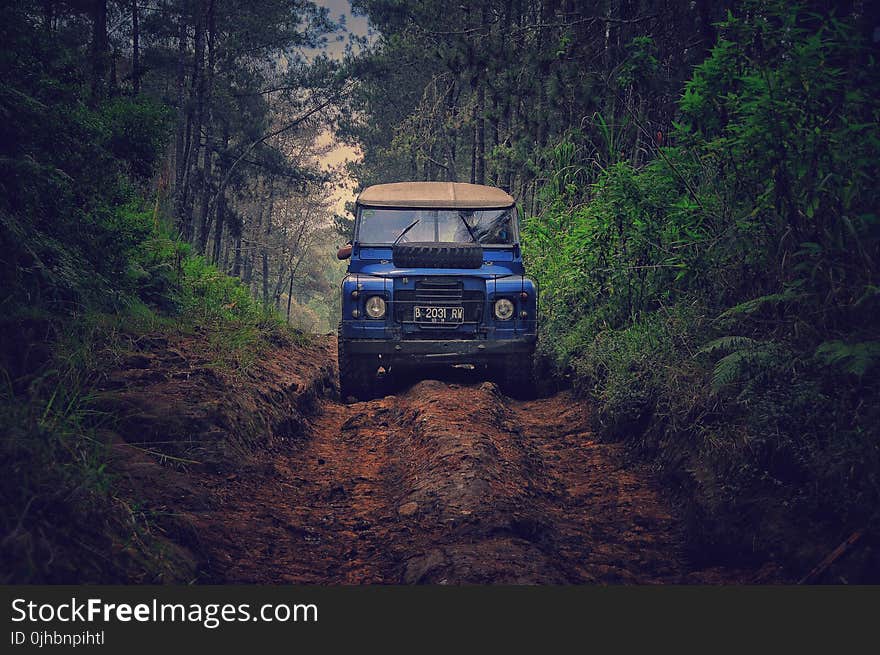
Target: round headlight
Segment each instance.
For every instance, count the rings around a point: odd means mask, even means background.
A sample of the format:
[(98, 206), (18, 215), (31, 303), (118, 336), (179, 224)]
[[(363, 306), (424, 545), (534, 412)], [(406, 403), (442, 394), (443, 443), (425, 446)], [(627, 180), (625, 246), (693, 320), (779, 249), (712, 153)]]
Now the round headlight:
[(386, 312), (386, 304), (383, 298), (379, 296), (371, 296), (366, 300), (365, 308), (367, 315), (371, 318), (376, 319), (380, 319), (384, 317)]
[(502, 320), (508, 320), (514, 315), (514, 305), (509, 299), (503, 298), (496, 301), (494, 305), (494, 313), (497, 319)]

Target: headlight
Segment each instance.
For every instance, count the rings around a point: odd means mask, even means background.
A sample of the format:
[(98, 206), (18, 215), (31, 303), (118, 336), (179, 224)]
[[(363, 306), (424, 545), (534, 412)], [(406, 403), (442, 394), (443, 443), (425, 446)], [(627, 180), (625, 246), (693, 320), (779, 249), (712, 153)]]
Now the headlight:
[(494, 313), (496, 318), (500, 320), (508, 320), (514, 315), (514, 305), (509, 299), (503, 298), (496, 301), (494, 305)]
[(380, 319), (384, 317), (386, 312), (386, 304), (383, 298), (379, 296), (372, 296), (367, 299), (365, 306), (365, 309), (368, 316), (373, 319)]

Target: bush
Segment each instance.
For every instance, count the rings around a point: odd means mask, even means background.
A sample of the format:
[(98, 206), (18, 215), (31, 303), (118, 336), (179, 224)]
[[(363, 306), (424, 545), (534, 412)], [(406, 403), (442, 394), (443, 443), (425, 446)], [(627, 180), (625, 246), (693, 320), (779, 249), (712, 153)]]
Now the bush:
[(142, 97), (91, 101), (85, 83), (76, 77), (78, 53), (55, 41), (23, 8), (0, 8), (0, 54), (4, 75), (0, 85), (0, 290), (0, 462), (4, 475), (0, 483), (0, 533), (3, 537), (1, 582), (124, 582), (135, 573), (152, 581), (168, 580), (164, 555), (156, 550), (140, 515), (113, 492), (113, 482), (107, 470), (107, 445), (99, 434), (108, 417), (96, 411), (89, 395), (100, 375), (116, 364), (131, 339), (150, 331), (199, 331), (219, 365), (247, 366), (268, 342), (288, 344), (298, 336), (249, 297), (247, 289), (198, 257), (164, 228), (165, 218), (157, 213), (153, 180), (170, 134), (169, 108)]
[(598, 171), (589, 160), (590, 146), (574, 133), (550, 152), (540, 215), (529, 218), (524, 228), (526, 257), (542, 286), (542, 351), (579, 390), (595, 398), (597, 426), (604, 436), (624, 441), (637, 453), (652, 460), (681, 498), (690, 521), (695, 553), (757, 562), (775, 556), (801, 572), (857, 528), (877, 529), (880, 503), (880, 412), (877, 267), (880, 256), (877, 177), (880, 158), (880, 78), (872, 53), (851, 24), (786, 4), (750, 2), (720, 26), (719, 43), (689, 81), (680, 102), (681, 119), (667, 145), (642, 167), (611, 159)]

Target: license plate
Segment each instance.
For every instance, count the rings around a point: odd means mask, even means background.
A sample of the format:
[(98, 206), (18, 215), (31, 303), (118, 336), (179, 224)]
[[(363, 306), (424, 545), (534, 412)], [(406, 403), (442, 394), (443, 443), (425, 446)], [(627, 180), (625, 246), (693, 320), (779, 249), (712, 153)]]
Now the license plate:
[(414, 321), (424, 323), (461, 323), (464, 319), (464, 311), (463, 307), (427, 306), (415, 306), (413, 310), (413, 317)]

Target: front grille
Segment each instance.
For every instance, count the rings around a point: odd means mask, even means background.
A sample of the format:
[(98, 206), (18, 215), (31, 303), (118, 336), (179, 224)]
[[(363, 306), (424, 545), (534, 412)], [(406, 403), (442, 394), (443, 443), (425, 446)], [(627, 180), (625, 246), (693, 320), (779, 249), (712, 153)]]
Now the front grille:
[[(395, 319), (398, 323), (413, 324), (413, 306), (431, 306), (464, 307), (464, 323), (479, 323), (482, 319), (484, 300), (484, 292), (479, 290), (465, 290), (460, 280), (444, 278), (417, 280), (414, 290), (397, 290), (394, 295)], [(447, 329), (462, 324), (457, 323), (416, 324), (423, 329)]]

